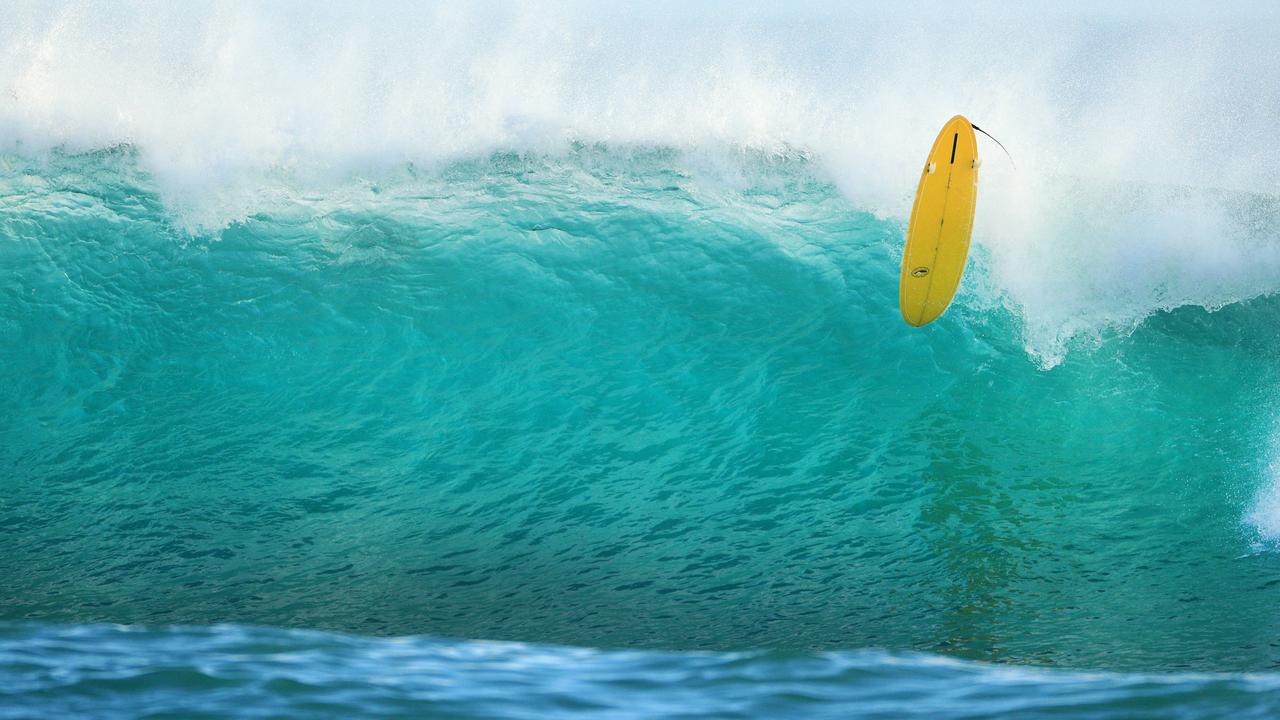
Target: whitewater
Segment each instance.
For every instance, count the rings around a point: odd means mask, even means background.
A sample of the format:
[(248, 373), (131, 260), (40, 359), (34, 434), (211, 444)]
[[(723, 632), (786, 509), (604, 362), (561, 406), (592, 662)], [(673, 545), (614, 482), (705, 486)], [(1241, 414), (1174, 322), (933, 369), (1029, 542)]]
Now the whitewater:
[[(1041, 12), (1010, 5), (683, 3), (14, 3), (0, 7), (0, 558), (0, 714), (194, 714), (405, 713), (471, 717), (894, 714), (904, 696), (930, 697), (920, 716), (1044, 715), (1069, 707), (1097, 717), (1163, 716), (1178, 706), (1238, 716), (1275, 714), (1278, 629), (1280, 306), (1280, 55), (1272, 36), (1280, 12), (1267, 4), (1078, 4)], [(1013, 161), (986, 140), (970, 267), (952, 308), (924, 331), (903, 326), (895, 303), (904, 229), (922, 160), (940, 123), (960, 111), (1002, 140)], [(503, 699), (531, 687), (527, 706)]]

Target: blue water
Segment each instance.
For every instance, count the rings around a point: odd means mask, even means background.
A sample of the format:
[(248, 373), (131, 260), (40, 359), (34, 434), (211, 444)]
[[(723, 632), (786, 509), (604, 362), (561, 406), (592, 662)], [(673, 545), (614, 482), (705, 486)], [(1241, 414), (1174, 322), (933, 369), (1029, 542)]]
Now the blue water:
[(868, 650), (827, 653), (745, 652), (719, 653), (595, 650), (496, 642), (452, 641), (423, 638), (371, 638), (316, 632), (223, 625), (152, 630), (103, 626), (53, 627), (7, 626), (0, 628), (0, 715), (11, 717), (51, 716), (134, 717), (341, 717), (367, 716), (466, 718), (755, 718), (956, 718), (999, 717), (1148, 718), (1189, 717), (1270, 718), (1280, 709), (1280, 682), (1273, 675), (1111, 674), (986, 666), (929, 655)]
[[(755, 5), (734, 23), (713, 4), (666, 14), (621, 8), (414, 5), (161, 8), (20, 3), (0, 29), (0, 89), (14, 99), (0, 115), (0, 716), (171, 716), (713, 717), (1272, 716), (1279, 708), (1280, 499), (1275, 388), (1280, 385), (1280, 209), (1270, 137), (1280, 76), (1258, 7), (1206, 18), (1187, 8), (1158, 17), (1091, 11), (1040, 17), (978, 13), (972, 76), (933, 78), (929, 98), (907, 105), (896, 89), (929, 66), (883, 50), (901, 45), (904, 17), (816, 4), (785, 12)], [(933, 326), (908, 329), (897, 312), (897, 278), (915, 173), (945, 107), (965, 107), (1018, 153), (1018, 171), (986, 146), (973, 256), (956, 304)], [(1227, 100), (1241, 109), (1218, 119), (1252, 158), (1206, 134), (1161, 141)], [(121, 45), (100, 41), (104, 22), (123, 28)]]

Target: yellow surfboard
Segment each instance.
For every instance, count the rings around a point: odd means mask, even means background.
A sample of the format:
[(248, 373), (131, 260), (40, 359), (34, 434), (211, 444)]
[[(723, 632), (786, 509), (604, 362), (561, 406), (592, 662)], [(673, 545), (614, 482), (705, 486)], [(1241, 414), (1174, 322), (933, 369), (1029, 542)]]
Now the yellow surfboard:
[(966, 264), (976, 203), (979, 161), (973, 124), (958, 114), (945, 124), (934, 143), (924, 167), (908, 226), (900, 280), (900, 307), (903, 318), (911, 326), (922, 326), (932, 322), (946, 310), (958, 287)]

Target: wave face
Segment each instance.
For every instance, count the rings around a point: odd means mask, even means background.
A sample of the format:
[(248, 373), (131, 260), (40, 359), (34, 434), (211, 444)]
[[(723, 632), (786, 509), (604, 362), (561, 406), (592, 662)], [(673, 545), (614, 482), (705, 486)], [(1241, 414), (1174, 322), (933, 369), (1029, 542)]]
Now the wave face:
[(983, 253), (945, 321), (922, 333), (905, 329), (895, 304), (902, 226), (854, 208), (804, 161), (741, 157), (735, 174), (672, 151), (622, 154), (587, 149), (568, 159), (502, 156), (291, 199), (211, 234), (180, 230), (128, 149), (10, 164), (5, 187), (3, 310), (6, 499), (0, 517), (12, 540), (0, 566), (7, 588), (4, 618), (139, 623), (247, 622), (392, 634), (421, 633), (587, 645), (725, 649), (883, 647), (937, 651), (980, 659), (1134, 669), (1265, 668), (1274, 652), (1257, 624), (1280, 599), (1276, 562), (1246, 523), (1251, 495), (1267, 475), (1280, 303), (1268, 297), (1209, 313), (1196, 307), (1158, 316), (1046, 372), (1021, 351), (1018, 318), (1001, 305)]
[[(1122, 675), (1005, 668), (910, 654), (867, 651), (818, 654), (609, 651), (503, 643), (462, 642), (413, 637), (384, 639), (234, 626), (145, 630), (98, 626), (67, 627), (20, 625), (0, 628), (0, 702), (16, 716), (130, 718), (145, 715), (181, 717), (237, 717), (251, 707), (253, 716), (358, 717), (365, 716), (479, 718), (490, 719), (708, 717), (759, 718), (963, 718), (996, 716), (1021, 719), (1068, 716), (1095, 720), (1180, 717), (1272, 718), (1280, 709), (1280, 681), (1273, 676)], [(388, 677), (389, 663), (400, 671)]]
[[(13, 632), (113, 634), (89, 623), (200, 625), (231, 622), (383, 635), (434, 635), (643, 650), (804, 652), (879, 647), (987, 661), (1128, 671), (1255, 671), (1274, 667), (1280, 532), (1275, 389), (1280, 383), (1280, 148), (1271, 140), (1280, 82), (1268, 8), (1173, 8), (1158, 17), (1098, 7), (1043, 16), (985, 8), (959, 21), (918, 5), (885, 13), (814, 4), (783, 12), (763, 6), (636, 9), (510, 4), (344, 7), (13, 3), (0, 11), (0, 205), (0, 589), (0, 620), (69, 623)], [(921, 159), (940, 122), (961, 109), (1013, 149), (1019, 169), (987, 150), (970, 271), (948, 315), (922, 332), (903, 326), (895, 303), (904, 224)], [(900, 656), (855, 653), (812, 662), (860, 667)], [(772, 673), (787, 663), (768, 654), (745, 661)]]

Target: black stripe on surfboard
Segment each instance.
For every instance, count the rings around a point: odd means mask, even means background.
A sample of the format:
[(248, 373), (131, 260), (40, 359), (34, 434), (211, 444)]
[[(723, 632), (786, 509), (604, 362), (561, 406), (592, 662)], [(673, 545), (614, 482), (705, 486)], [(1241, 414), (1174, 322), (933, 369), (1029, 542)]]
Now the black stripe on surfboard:
[(953, 135), (953, 144), (951, 152), (950, 164), (954, 164), (955, 155), (958, 139), (958, 133)]

